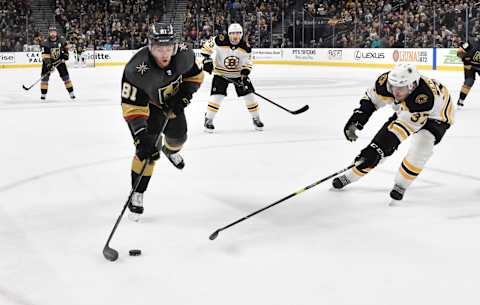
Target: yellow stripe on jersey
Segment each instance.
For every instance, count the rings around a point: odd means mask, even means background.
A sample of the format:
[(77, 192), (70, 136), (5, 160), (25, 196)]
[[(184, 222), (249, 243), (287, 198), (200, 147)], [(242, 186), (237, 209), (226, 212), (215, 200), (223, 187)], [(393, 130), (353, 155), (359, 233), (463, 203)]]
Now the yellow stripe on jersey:
[(201, 72), (196, 75), (188, 77), (183, 79), (184, 82), (192, 82), (200, 84), (202, 83), (204, 79), (204, 74), (202, 70)]
[(403, 141), (408, 138), (408, 137), (410, 134), (407, 128), (405, 127), (400, 123), (396, 121), (394, 121), (388, 126), (388, 130), (395, 134), (401, 141)]
[(396, 122), (402, 126), (403, 127), (407, 129), (409, 133), (409, 135), (415, 132), (415, 129), (414, 128), (410, 126), (410, 124), (402, 120), (397, 119), (395, 122)]
[(124, 103), (123, 102), (121, 103), (124, 119), (129, 119), (139, 117), (148, 117), (149, 115), (149, 106), (141, 106)]
[(443, 99), (444, 104), (443, 104), (440, 115), (441, 119), (445, 122), (451, 124), (453, 123), (453, 118), (452, 114), (453, 110), (451, 99), (447, 88), (443, 87), (442, 89)]
[(223, 68), (216, 66), (215, 65), (215, 69), (218, 70), (219, 70), (223, 72), (240, 72), (241, 70), (241, 68)]

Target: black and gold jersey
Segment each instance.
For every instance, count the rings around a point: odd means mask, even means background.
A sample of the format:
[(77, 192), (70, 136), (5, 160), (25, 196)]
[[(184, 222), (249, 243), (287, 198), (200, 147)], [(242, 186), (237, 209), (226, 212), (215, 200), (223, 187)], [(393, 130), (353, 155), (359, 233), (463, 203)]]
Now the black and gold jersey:
[(197, 91), (203, 80), (203, 73), (195, 60), (195, 56), (192, 50), (182, 46), (178, 48), (178, 52), (172, 57), (170, 64), (165, 68), (160, 68), (156, 63), (149, 51), (148, 47), (144, 47), (132, 57), (125, 67), (122, 79), (121, 96), (121, 100), (124, 118), (128, 120), (134, 118), (149, 116), (149, 105), (152, 104), (164, 110), (170, 98), (179, 92), (179, 90), (192, 94)]
[(52, 40), (49, 38), (45, 40), (44, 41), (41, 47), (42, 47), (42, 59), (50, 59), (51, 61), (55, 61), (59, 60), (62, 56), (63, 54), (67, 54), (68, 57), (68, 44), (64, 37), (59, 37), (54, 40)]
[(480, 47), (479, 43), (476, 43), (471, 41), (467, 41), (458, 49), (457, 54), (461, 57), (464, 64), (464, 65), (468, 65), (473, 66), (477, 69), (480, 69)]

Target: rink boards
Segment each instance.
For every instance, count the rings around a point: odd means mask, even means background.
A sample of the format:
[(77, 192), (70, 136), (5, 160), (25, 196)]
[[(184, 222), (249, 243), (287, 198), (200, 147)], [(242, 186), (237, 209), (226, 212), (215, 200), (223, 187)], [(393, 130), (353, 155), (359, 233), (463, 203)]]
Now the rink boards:
[[(430, 48), (420, 49), (375, 49), (331, 48), (313, 49), (303, 48), (284, 48), (282, 49), (253, 49), (252, 56), (254, 64), (278, 64), (301, 65), (336, 66), (349, 67), (376, 68), (391, 68), (395, 63), (404, 62), (415, 64), (419, 69), (446, 70), (458, 71), (464, 69), (461, 61), (456, 55), (456, 49), (434, 49)], [(41, 52), (11, 52), (9, 53), (0, 53), (0, 68), (19, 68), (41, 66)], [(124, 65), (138, 50), (119, 50), (111, 51), (97, 50), (87, 54), (89, 62), (93, 62), (95, 66), (109, 66)], [(201, 59), (200, 50), (194, 50), (197, 57)], [(69, 61), (73, 61), (72, 55)]]

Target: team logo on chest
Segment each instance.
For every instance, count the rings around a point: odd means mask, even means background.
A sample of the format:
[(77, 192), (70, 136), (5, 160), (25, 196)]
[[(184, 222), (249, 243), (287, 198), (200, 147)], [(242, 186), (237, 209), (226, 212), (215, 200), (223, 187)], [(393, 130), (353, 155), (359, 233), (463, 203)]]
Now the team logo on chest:
[(235, 56), (229, 56), (224, 59), (224, 64), (226, 68), (230, 69), (234, 69), (238, 67), (239, 62), (239, 58)]
[(51, 56), (54, 60), (59, 58), (60, 54), (60, 49), (58, 48), (52, 48), (50, 52), (51, 54)]

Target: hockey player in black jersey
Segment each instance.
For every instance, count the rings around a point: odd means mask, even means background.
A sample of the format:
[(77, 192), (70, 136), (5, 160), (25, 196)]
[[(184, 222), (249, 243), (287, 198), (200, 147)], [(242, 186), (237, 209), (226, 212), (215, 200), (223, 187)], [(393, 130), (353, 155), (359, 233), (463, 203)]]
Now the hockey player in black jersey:
[[(155, 23), (150, 26), (148, 36), (148, 46), (143, 48), (134, 55), (127, 64), (124, 70), (121, 89), (121, 102), (124, 118), (128, 125), (136, 146), (136, 153), (133, 159), (131, 171), (132, 186), (138, 178), (144, 161), (149, 158), (152, 162), (147, 165), (144, 175), (129, 204), (130, 216), (133, 220), (138, 220), (139, 215), (143, 213), (143, 194), (147, 188), (155, 165), (155, 161), (160, 157), (160, 149), (177, 169), (182, 169), (185, 164), (183, 159), (179, 152), (187, 139), (187, 124), (184, 109), (190, 102), (193, 94), (197, 91), (203, 80), (203, 73), (196, 63), (194, 52), (183, 45), (178, 45), (175, 39), (172, 24)], [(157, 147), (155, 142), (168, 115), (169, 120), (163, 133), (165, 137), (163, 146)]]
[(50, 73), (47, 73), (56, 67), (63, 81), (71, 99), (75, 99), (74, 91), (72, 82), (71, 82), (65, 61), (68, 61), (69, 57), (68, 49), (68, 45), (66, 41), (63, 37), (58, 37), (57, 31), (55, 26), (49, 26), (49, 37), (42, 43), (42, 66), (41, 75), (45, 75), (41, 81), (41, 100), (45, 100), (47, 95)]
[(465, 99), (469, 92), (475, 81), (476, 73), (480, 74), (480, 46), (478, 42), (466, 41), (457, 51), (457, 55), (462, 59), (464, 66), (464, 84), (462, 85), (460, 95), (456, 105), (463, 108)]
[(411, 144), (408, 152), (400, 166), (390, 195), (394, 202), (401, 200), (406, 190), (420, 173), (433, 153), (433, 149), (442, 139), (446, 131), (452, 125), (455, 108), (452, 104), (449, 92), (446, 87), (437, 81), (420, 75), (412, 64), (400, 64), (390, 71), (379, 76), (374, 87), (367, 90), (365, 96), (361, 99), (359, 108), (355, 109), (345, 126), (344, 133), (347, 140), (354, 141), (358, 138), (356, 134), (357, 130), (362, 130), (372, 114), (378, 109), (388, 104), (392, 106), (395, 112), (377, 133), (368, 146), (363, 149), (355, 159), (357, 165), (345, 174), (333, 179), (333, 188), (340, 189), (364, 176), (386, 158), (394, 153), (403, 141), (412, 136)]

